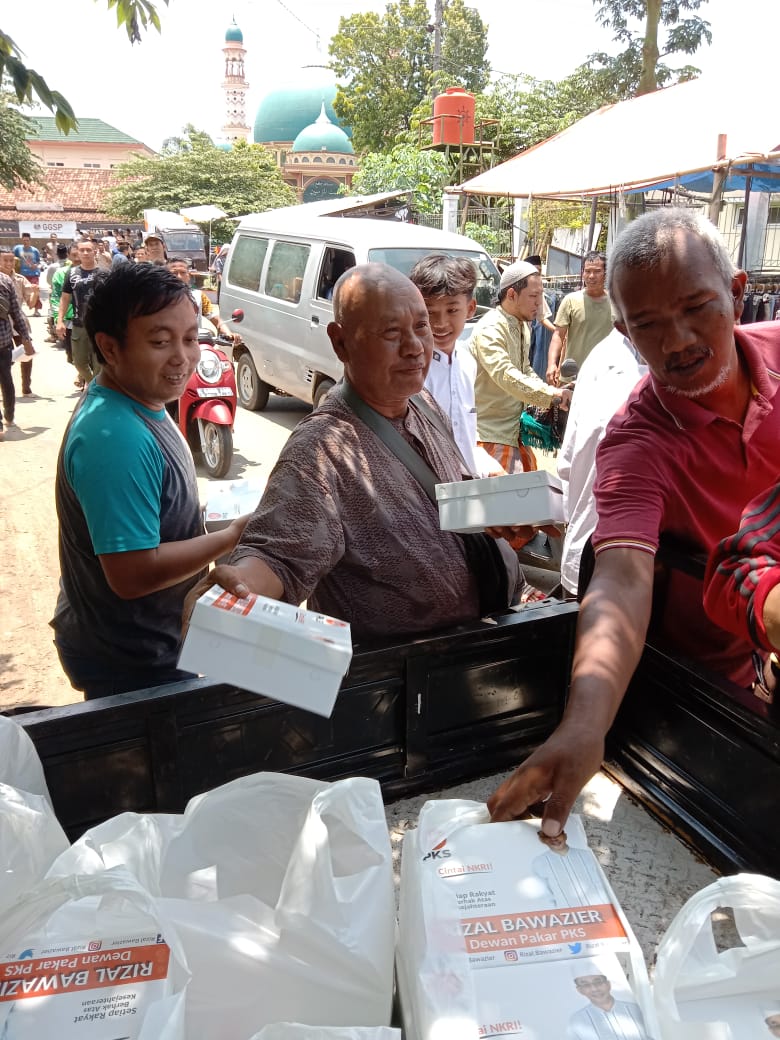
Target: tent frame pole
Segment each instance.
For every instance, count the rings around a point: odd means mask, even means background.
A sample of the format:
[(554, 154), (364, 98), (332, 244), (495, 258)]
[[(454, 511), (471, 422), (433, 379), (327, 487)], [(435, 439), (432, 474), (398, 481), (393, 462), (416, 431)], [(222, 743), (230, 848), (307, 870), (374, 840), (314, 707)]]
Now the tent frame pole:
[(737, 268), (743, 269), (746, 251), (748, 218), (750, 198), (752, 186), (752, 177), (753, 165), (751, 164), (748, 168), (745, 184), (745, 194), (742, 224), (741, 228), (737, 262)]

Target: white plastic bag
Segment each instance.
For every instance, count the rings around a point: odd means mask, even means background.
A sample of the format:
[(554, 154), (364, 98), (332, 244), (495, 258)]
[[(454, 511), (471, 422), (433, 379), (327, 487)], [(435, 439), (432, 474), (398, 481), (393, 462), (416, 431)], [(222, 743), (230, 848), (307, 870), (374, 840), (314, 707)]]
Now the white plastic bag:
[(35, 746), (23, 727), (7, 716), (0, 715), (0, 782), (34, 794), (41, 795), (50, 800), (42, 765)]
[(315, 1027), (298, 1023), (275, 1023), (265, 1027), (249, 1040), (401, 1040), (401, 1030), (388, 1027)]
[(9, 906), (26, 890), (42, 879), (55, 858), (68, 848), (68, 840), (54, 814), (39, 757), (32, 742), (22, 727), (8, 717), (0, 716), (0, 911)]
[(239, 779), (192, 800), (182, 816), (124, 814), (87, 832), (52, 868), (52, 874), (84, 873), (123, 863), (160, 900), (181, 938), (192, 978), (187, 997), (187, 1040), (242, 1040), (268, 1023), (297, 1021), (316, 1025), (379, 1026), (389, 1024), (393, 984), (394, 908), (391, 850), (380, 789), (375, 780), (354, 778), (331, 784), (288, 775), (264, 773)]
[(128, 872), (118, 868), (89, 875), (49, 878), (30, 890), (4, 915), (0, 924), (0, 1036), (5, 1040), (37, 1040), (56, 1036), (58, 1040), (113, 1040), (120, 1035), (127, 1040), (185, 1040), (184, 999), (188, 976), (181, 945), (161, 910)]
[[(770, 1036), (765, 1020), (771, 1012), (780, 1014), (780, 881), (759, 875), (740, 874), (719, 879), (694, 895), (675, 917), (659, 945), (654, 983), (655, 999), (664, 1040), (742, 1040), (746, 1038)], [(712, 914), (721, 908), (731, 908), (741, 945), (718, 952), (712, 926)]]

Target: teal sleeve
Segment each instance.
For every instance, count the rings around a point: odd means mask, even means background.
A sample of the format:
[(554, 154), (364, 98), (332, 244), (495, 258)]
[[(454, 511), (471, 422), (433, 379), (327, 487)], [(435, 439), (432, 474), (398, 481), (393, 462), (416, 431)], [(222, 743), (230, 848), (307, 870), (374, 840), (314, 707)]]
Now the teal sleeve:
[(160, 507), (165, 461), (157, 442), (141, 418), (132, 413), (132, 405), (124, 409), (97, 409), (71, 428), (65, 450), (65, 472), (83, 510), (96, 555), (156, 548), (160, 543)]

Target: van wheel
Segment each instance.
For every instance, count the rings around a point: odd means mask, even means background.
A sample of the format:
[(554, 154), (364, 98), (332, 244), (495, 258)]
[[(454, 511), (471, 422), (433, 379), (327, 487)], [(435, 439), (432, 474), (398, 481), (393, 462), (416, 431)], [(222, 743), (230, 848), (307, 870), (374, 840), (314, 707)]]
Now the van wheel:
[(318, 407), (321, 402), (324, 398), (335, 385), (334, 381), (328, 378), (324, 378), (319, 383), (313, 397), (313, 404), (315, 408)]
[(249, 410), (259, 411), (266, 407), (271, 389), (270, 385), (259, 379), (255, 366), (249, 354), (243, 353), (236, 364), (236, 379), (238, 400), (243, 407)]

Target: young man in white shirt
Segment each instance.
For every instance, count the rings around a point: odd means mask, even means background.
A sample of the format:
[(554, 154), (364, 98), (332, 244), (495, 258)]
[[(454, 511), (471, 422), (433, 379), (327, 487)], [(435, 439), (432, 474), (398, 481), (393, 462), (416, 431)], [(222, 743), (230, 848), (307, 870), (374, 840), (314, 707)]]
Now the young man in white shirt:
[(432, 254), (419, 261), (411, 271), (410, 278), (422, 294), (428, 311), (434, 342), (432, 361), (425, 380), (425, 387), (451, 421), (455, 442), (474, 476), (492, 475), (500, 472), (500, 467), (482, 448), (477, 447), (476, 414), (474, 387), (476, 363), (466, 344), (458, 341), (466, 323), (475, 314), (476, 302), (474, 296), (477, 274), (473, 263), (466, 258)]

